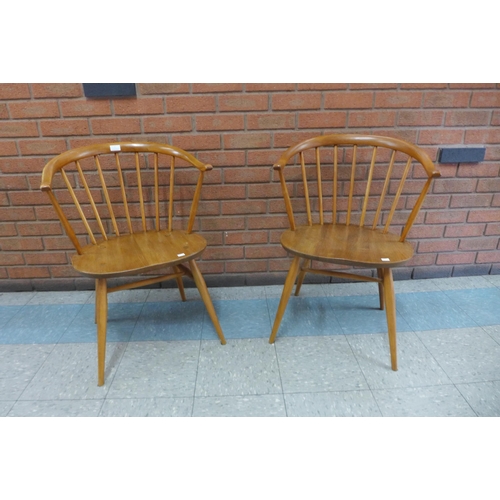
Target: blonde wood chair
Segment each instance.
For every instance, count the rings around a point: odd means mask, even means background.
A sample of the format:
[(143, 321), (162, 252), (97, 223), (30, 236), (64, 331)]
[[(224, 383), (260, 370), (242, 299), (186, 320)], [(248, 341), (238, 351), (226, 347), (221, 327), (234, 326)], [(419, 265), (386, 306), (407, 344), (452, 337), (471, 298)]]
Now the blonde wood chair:
[[(291, 147), (284, 152), (273, 168), (278, 172), (290, 226), (281, 236), (281, 244), (293, 258), (285, 283), (269, 341), (274, 342), (296, 279), (295, 295), (299, 294), (306, 273), (310, 273), (355, 280), (374, 282), (378, 284), (381, 309), (386, 310), (392, 370), (397, 370), (396, 326), (396, 308), (392, 268), (403, 265), (413, 256), (413, 247), (405, 240), (418, 214), (433, 178), (441, 176), (427, 154), (415, 145), (395, 138), (352, 134), (334, 134), (309, 139)], [(347, 267), (376, 269), (376, 277), (342, 271)]]
[[(141, 142), (115, 142), (82, 147), (65, 152), (54, 158), (45, 166), (42, 175), (41, 190), (46, 192), (65, 230), (76, 250), (71, 262), (75, 270), (96, 280), (96, 307), (98, 370), (98, 386), (104, 385), (108, 293), (144, 286), (170, 279), (176, 279), (182, 301), (186, 300), (182, 278), (186, 276), (194, 280), (222, 344), (225, 340), (204, 279), (195, 260), (202, 255), (207, 243), (203, 237), (193, 232), (205, 172), (211, 170), (212, 166), (199, 161), (192, 155), (178, 148), (164, 144)], [(108, 279), (156, 273), (156, 275), (132, 281), (128, 277), (123, 284), (108, 288)]]

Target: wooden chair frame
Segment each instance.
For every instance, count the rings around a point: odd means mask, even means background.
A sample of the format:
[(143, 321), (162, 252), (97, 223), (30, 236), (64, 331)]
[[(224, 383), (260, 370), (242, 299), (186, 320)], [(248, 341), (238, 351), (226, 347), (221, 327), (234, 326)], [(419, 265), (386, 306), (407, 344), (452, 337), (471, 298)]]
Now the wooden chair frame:
[[(273, 344), (295, 282), (296, 286), (295, 295), (299, 294), (306, 273), (317, 274), (346, 279), (374, 282), (378, 284), (380, 308), (386, 310), (392, 369), (397, 371), (396, 318), (396, 309), (392, 268), (403, 265), (413, 256), (413, 247), (405, 240), (418, 214), (433, 179), (440, 176), (429, 156), (421, 148), (402, 140), (390, 137), (349, 134), (331, 134), (306, 140), (287, 149), (273, 167), (278, 173), (291, 230), (283, 232), (281, 239), (282, 245), (293, 258), (285, 283), (269, 341)], [(389, 231), (414, 160), (421, 167), (426, 179), (399, 235)], [(285, 168), (297, 155), (300, 168), (300, 177), (305, 203), (305, 224), (297, 224), (291, 198), (285, 178)], [(321, 148), (333, 148), (331, 164), (327, 167), (332, 170), (332, 199), (331, 222), (327, 222), (323, 192), (324, 182), (322, 178), (325, 166), (321, 164)], [(374, 200), (373, 190), (378, 153), (385, 149), (390, 151), (390, 160), (384, 164), (385, 175), (380, 178), (378, 199), (374, 213), (368, 209), (370, 200)], [(376, 277), (362, 275), (337, 270), (313, 269), (312, 261), (366, 268), (374, 268), (378, 272)], [(372, 147), (372, 155), (365, 158), (366, 168), (365, 185), (360, 190), (356, 189), (360, 164), (357, 159), (359, 148)], [(309, 170), (314, 172), (316, 179), (314, 186), (317, 195), (312, 200), (305, 159), (308, 150), (314, 151), (313, 166)], [(405, 156), (400, 179), (393, 180), (397, 154)], [(342, 186), (347, 197), (345, 212), (340, 214), (339, 190)], [(348, 166), (349, 174), (340, 182), (340, 163)], [(316, 203), (319, 221), (313, 222), (313, 202)], [(390, 201), (387, 194), (391, 192), (391, 183), (394, 196), (388, 208), (384, 209), (386, 201)], [(355, 211), (354, 206), (357, 197), (362, 210)], [(369, 212), (373, 219), (371, 225), (367, 224)], [(359, 216), (359, 223), (352, 222), (355, 216)], [(380, 230), (383, 214), (386, 222)], [(345, 147), (352, 154), (349, 160)], [(301, 191), (295, 186), (295, 193)], [(346, 219), (340, 221), (341, 214)]]
[[(195, 282), (222, 344), (226, 342), (204, 279), (195, 260), (204, 250), (207, 244), (204, 238), (193, 232), (194, 224), (205, 172), (212, 169), (211, 165), (202, 163), (189, 153), (169, 145), (146, 142), (114, 142), (81, 147), (64, 152), (47, 163), (42, 174), (41, 190), (47, 193), (58, 216), (77, 253), (72, 259), (73, 267), (79, 272), (96, 280), (96, 310), (98, 365), (98, 386), (104, 385), (108, 293), (145, 286), (167, 280), (176, 279), (182, 301), (186, 300), (182, 278), (186, 276)], [(175, 178), (177, 170), (186, 170), (176, 166), (176, 159), (196, 169), (197, 180), (185, 230), (175, 228), (174, 200), (176, 192)], [(161, 271), (166, 268), (172, 268), (172, 272), (158, 276), (145, 278), (113, 287), (108, 287), (107, 279), (125, 277)], [(163, 169), (159, 159), (170, 158), (168, 204), (161, 200), (161, 194), (164, 190), (159, 179)], [(79, 218), (87, 234), (87, 245), (81, 242), (74, 227), (75, 219)], [(69, 193), (64, 203), (57, 200), (56, 188), (61, 188)], [(147, 173), (152, 174), (153, 183), (147, 183), (144, 164), (152, 161), (153, 165)], [(71, 223), (66, 213), (71, 202), (76, 209), (76, 214)], [(161, 208), (168, 205), (166, 227), (162, 229), (164, 219)], [(82, 165), (82, 161), (91, 162), (91, 174)], [(131, 168), (127, 171), (122, 165), (125, 156)], [(114, 190), (108, 185), (110, 175), (115, 182)], [(131, 203), (131, 191), (139, 202)], [(126, 179), (135, 179), (129, 187)], [(133, 213), (134, 207), (138, 213), (134, 219)], [(119, 201), (114, 205), (113, 194)], [(104, 160), (110, 160), (106, 169)], [(89, 176), (94, 175), (93, 183)], [(76, 170), (70, 171), (73, 165)]]

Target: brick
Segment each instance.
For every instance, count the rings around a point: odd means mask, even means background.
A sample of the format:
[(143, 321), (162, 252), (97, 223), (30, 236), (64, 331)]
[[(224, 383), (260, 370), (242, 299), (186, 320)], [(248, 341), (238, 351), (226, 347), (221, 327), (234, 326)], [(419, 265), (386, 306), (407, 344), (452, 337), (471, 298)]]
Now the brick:
[(116, 115), (138, 115), (161, 114), (165, 112), (163, 98), (157, 97), (151, 98), (143, 98), (139, 99), (135, 98), (119, 99), (113, 100), (113, 108)]
[(445, 83), (404, 83), (400, 85), (401, 90), (402, 89), (419, 89), (423, 90), (428, 89), (434, 89), (439, 88), (443, 89), (447, 88), (447, 84)]
[(399, 112), (398, 123), (399, 126), (417, 126), (421, 127), (430, 126), (439, 126), (443, 124), (444, 115), (445, 115), (444, 111), (430, 110), (403, 110)]
[(471, 264), (475, 262), (476, 252), (465, 252), (463, 253), (452, 253), (448, 254), (446, 253), (438, 254), (436, 262), (437, 265), (444, 265), (467, 264)]
[(248, 198), (261, 198), (265, 199), (282, 197), (281, 187), (279, 183), (275, 183), (271, 184), (254, 184), (248, 186)]
[(333, 128), (346, 127), (347, 112), (310, 112), (308, 113), (299, 113), (298, 121), (300, 129), (305, 128)]
[(75, 97), (83, 97), (83, 85), (76, 83), (38, 83), (32, 85), (33, 96), (36, 98), (52, 98)]
[(444, 236), (447, 237), (473, 237), (482, 236), (485, 230), (485, 224), (471, 224), (470, 223), (463, 225), (450, 225), (446, 226)]
[(30, 92), (29, 85), (25, 83), (0, 83), (0, 100), (24, 99), (28, 99), (31, 97)]
[(91, 123), (92, 133), (98, 135), (105, 135), (139, 133), (141, 132), (140, 119), (138, 118), (92, 118)]
[(247, 156), (247, 166), (265, 166), (270, 168), (275, 162), (277, 162), (281, 154), (285, 150), (274, 149), (270, 150), (254, 150), (248, 151)]
[(289, 221), (287, 216), (272, 215), (270, 216), (259, 216), (261, 217), (249, 216), (248, 218), (247, 225), (248, 229), (273, 229), (282, 228), (284, 229), (289, 227)]
[(206, 112), (215, 111), (215, 96), (166, 96), (166, 105), (167, 113)]
[(30, 118), (52, 118), (60, 116), (59, 108), (57, 101), (30, 101), (28, 102), (15, 102), (9, 103), (9, 107), (11, 118), (17, 119)]
[(500, 235), (500, 222), (498, 223), (489, 223), (486, 225), (486, 229), (484, 233), (486, 236), (495, 235)]
[(392, 111), (368, 111), (364, 112), (358, 111), (353, 111), (349, 113), (348, 126), (351, 127), (387, 127), (395, 125), (396, 117), (396, 112)]
[(42, 239), (37, 237), (18, 237), (14, 238), (5, 238), (0, 241), (0, 247), (2, 251), (15, 251), (38, 250), (43, 250)]
[(449, 224), (464, 223), (467, 218), (467, 211), (463, 210), (456, 210), (447, 212), (441, 211), (431, 212), (427, 212), (425, 216), (425, 222), (431, 224)]
[(268, 109), (268, 103), (269, 99), (267, 95), (251, 95), (246, 94), (242, 95), (223, 95), (219, 96), (219, 111), (223, 112), (226, 111), (260, 111)]
[(32, 121), (2, 121), (0, 124), (0, 137), (35, 137), (39, 135), (36, 123)]
[(271, 170), (269, 168), (247, 167), (237, 168), (225, 169), (224, 174), (224, 179), (225, 183), (242, 183), (246, 184), (255, 183), (266, 183), (270, 181), (271, 174)]
[(51, 252), (38, 252), (34, 253), (25, 253), (24, 255), (27, 265), (43, 265), (66, 264), (70, 263), (66, 254), (67, 253), (57, 252), (59, 253)]
[(491, 112), (487, 111), (479, 111), (469, 110), (461, 111), (454, 110), (446, 112), (445, 125), (448, 126), (486, 126), (490, 123)]
[(457, 176), (460, 177), (498, 177), (500, 169), (500, 165), (490, 164), (479, 164), (476, 163), (472, 164), (460, 164), (458, 169)]
[(204, 231), (219, 231), (242, 230), (245, 228), (245, 219), (239, 216), (235, 217), (222, 217), (220, 216), (215, 218), (209, 217), (205, 217), (201, 219), (201, 229)]
[(500, 143), (500, 128), (487, 128), (489, 129), (470, 130), (466, 130), (465, 135), (465, 144), (481, 144), (479, 145), (488, 144), (496, 144)]
[(422, 102), (422, 92), (412, 91), (400, 91), (394, 92), (390, 91), (388, 92), (377, 92), (375, 95), (375, 108), (417, 108), (421, 106)]
[(413, 266), (430, 266), (436, 263), (436, 259), (437, 255), (436, 253), (428, 253), (426, 254), (417, 254), (412, 257), (408, 264), (408, 265)]
[(15, 236), (17, 235), (17, 231), (16, 226), (14, 223), (8, 223), (3, 221), (0, 225), (0, 237)]
[(298, 143), (303, 141), (314, 137), (319, 134), (312, 132), (291, 132), (274, 132), (274, 148), (287, 148)]
[(8, 272), (9, 278), (14, 279), (19, 279), (42, 278), (50, 278), (50, 273), (47, 267), (25, 266), (27, 267), (12, 267), (8, 268)]
[(2, 174), (10, 174), (31, 173), (40, 174), (46, 162), (43, 158), (0, 158), (0, 171)]
[(408, 239), (415, 239), (419, 240), (427, 238), (437, 238), (442, 237), (445, 225), (413, 225), (409, 233)]
[(348, 86), (347, 84), (339, 83), (298, 83), (298, 91), (317, 90), (347, 90)]
[(234, 215), (239, 214), (243, 215), (248, 214), (265, 214), (267, 210), (267, 202), (264, 200), (249, 200), (229, 201), (225, 200), (222, 204), (222, 215)]
[(500, 161), (500, 147), (492, 146), (491, 146), (486, 149), (485, 160), (486, 161)]
[(281, 245), (265, 245), (263, 246), (257, 245), (251, 246), (245, 249), (245, 258), (250, 259), (262, 259), (283, 258), (287, 256), (286, 252)]
[(15, 175), (2, 175), (0, 178), (0, 190), (10, 191), (15, 190), (26, 190), (28, 187), (27, 181), (25, 176)]
[(418, 245), (418, 253), (426, 253), (433, 252), (437, 253), (442, 252), (452, 252), (457, 249), (459, 240), (457, 239), (448, 239), (444, 240), (440, 239), (441, 240), (433, 240), (421, 241)]
[(215, 186), (209, 185), (203, 187), (202, 194), (202, 199), (207, 200), (222, 200), (237, 199), (241, 199), (245, 198), (246, 188), (244, 185), (229, 185)]
[(302, 92), (304, 93), (276, 94), (272, 94), (272, 109), (281, 110), (315, 109), (319, 110), (321, 106), (321, 93), (317, 92)]
[(467, 222), (500, 222), (500, 210), (496, 209), (492, 209), (488, 210), (488, 209), (481, 210), (480, 208), (476, 210), (471, 210), (468, 215)]
[(244, 261), (234, 261), (226, 263), (226, 273), (249, 273), (262, 272), (267, 271), (267, 263), (261, 260), (253, 261), (246, 260)]
[(267, 148), (271, 147), (271, 137), (269, 133), (248, 133), (234, 134), (223, 134), (224, 148), (231, 149)]
[(474, 192), (477, 184), (477, 179), (447, 179), (439, 178), (434, 180), (433, 187), (433, 193), (469, 193)]
[(349, 85), (349, 89), (353, 90), (376, 89), (396, 89), (398, 86), (398, 84), (392, 83), (352, 83), (350, 84)]
[(467, 193), (469, 194), (456, 195), (452, 195), (450, 207), (453, 208), (479, 207), (490, 207), (492, 199), (492, 194), (477, 194)]
[(469, 104), (471, 92), (461, 92), (439, 91), (436, 92), (428, 92), (424, 93), (424, 99), (423, 106), (426, 108), (467, 108)]
[(204, 251), (203, 256), (203, 260), (223, 260), (225, 261), (231, 259), (242, 259), (244, 256), (244, 249), (241, 247), (232, 246), (234, 247), (219, 247), (221, 248), (213, 247), (209, 247)]
[(44, 222), (42, 223), (33, 224), (25, 223), (17, 223), (17, 228), (20, 236), (34, 236), (57, 235), (62, 235), (63, 233), (61, 224), (59, 222), (55, 222), (51, 223)]
[(446, 130), (435, 129), (431, 130), (421, 130), (419, 134), (419, 145), (432, 144), (438, 144), (441, 146), (448, 146), (461, 145), (464, 135), (464, 130)]
[(479, 179), (477, 186), (477, 192), (490, 192), (494, 193), (496, 192), (500, 192), (500, 179)]
[(252, 113), (247, 116), (247, 126), (249, 130), (256, 129), (287, 129), (295, 127), (295, 114), (289, 113)]
[(0, 156), (14, 156), (18, 154), (17, 146), (15, 141), (0, 141)]
[[(208, 152), (201, 152), (197, 154), (197, 158), (201, 161), (213, 165), (214, 167), (229, 166), (245, 166), (245, 151), (210, 151)], [(212, 174), (213, 176), (213, 171), (205, 176), (205, 183), (208, 179)]]
[(230, 115), (223, 114), (225, 115), (217, 114), (219, 115), (201, 115), (196, 117), (196, 130), (201, 131), (235, 130), (244, 130), (244, 114)]
[(200, 150), (221, 149), (221, 142), (220, 135), (216, 134), (197, 134), (193, 135), (172, 135), (172, 144), (185, 150), (193, 153)]
[(241, 92), (243, 89), (243, 84), (235, 83), (194, 83), (192, 86), (193, 93), (210, 93), (233, 92)]
[(111, 104), (109, 100), (103, 100), (61, 100), (60, 104), (63, 117), (98, 116), (102, 116), (111, 115)]
[(476, 91), (472, 92), (471, 107), (475, 107), (482, 108), (480, 107), (491, 108), (496, 108), (500, 107), (500, 92), (497, 90), (489, 92), (484, 91), (482, 92)]
[(192, 131), (192, 120), (190, 116), (163, 116), (159, 117), (147, 117), (143, 118), (144, 132), (146, 133), (177, 132), (188, 131)]
[(499, 125), (500, 125), (500, 111), (493, 111), (491, 123), (492, 126)]
[(41, 130), (43, 136), (62, 136), (66, 137), (72, 135), (88, 135), (89, 133), (88, 121), (85, 119), (67, 119), (63, 120), (44, 120), (40, 122)]
[(471, 238), (460, 239), (459, 250), (469, 251), (492, 250), (497, 248), (498, 241), (497, 237), (477, 237)]
[(8, 119), (9, 117), (9, 113), (7, 107), (8, 106), (4, 103), (0, 103), (0, 118), (1, 120)]
[(500, 262), (500, 250), (495, 250), (497, 251), (492, 251), (478, 252), (476, 261), (478, 264), (485, 263), (495, 263)]
[(61, 153), (67, 149), (66, 145), (66, 141), (63, 139), (40, 139), (36, 140), (19, 140), (19, 146), (21, 154), (26, 156), (33, 155), (56, 155)]
[(237, 232), (233, 231), (229, 233), (226, 233), (224, 240), (225, 244), (230, 245), (245, 245), (262, 244), (267, 242), (267, 233), (259, 230), (251, 231)]
[(247, 92), (262, 92), (289, 91), (293, 91), (297, 88), (295, 83), (248, 83), (244, 85)]
[(140, 84), (137, 84), (138, 94), (141, 95), (163, 94), (182, 93), (189, 93), (190, 89), (190, 85), (185, 83), (144, 83)]
[(372, 108), (374, 103), (374, 92), (330, 92), (325, 94), (324, 99), (324, 105), (325, 109), (351, 109)]
[(4, 222), (9, 221), (23, 221), (36, 220), (34, 209), (32, 208), (6, 207), (4, 208), (0, 208), (0, 221)]
[(449, 85), (450, 89), (461, 88), (471, 89), (488, 88), (495, 88), (495, 84), (493, 83), (452, 83), (450, 84)]

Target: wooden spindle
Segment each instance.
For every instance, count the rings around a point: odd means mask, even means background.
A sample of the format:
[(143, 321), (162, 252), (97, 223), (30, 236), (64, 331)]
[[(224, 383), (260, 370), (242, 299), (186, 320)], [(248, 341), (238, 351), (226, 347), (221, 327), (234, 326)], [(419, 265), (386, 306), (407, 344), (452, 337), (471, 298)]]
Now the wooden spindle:
[(362, 211), (360, 222), (360, 227), (363, 227), (365, 219), (366, 213), (369, 197), (374, 168), (376, 158), (377, 148), (378, 147), (374, 147), (372, 155), (371, 163), (368, 176)]
[(188, 224), (187, 232), (188, 234), (192, 232), (193, 227), (196, 214), (199, 200), (201, 195), (202, 183), (203, 185), (204, 172), (200, 171), (196, 188), (195, 192), (191, 206)]
[(96, 164), (97, 168), (101, 182), (102, 187), (105, 198), (110, 215), (113, 227), (116, 235), (118, 236), (120, 235), (114, 214), (108, 192), (103, 173), (98, 156), (94, 157)]
[(102, 235), (104, 240), (108, 240), (106, 233), (106, 231), (103, 224), (96, 205), (94, 201), (87, 182), (82, 169), (80, 165), (79, 161), (76, 161), (76, 166), (81, 180), (87, 195), (96, 219), (100, 231)]
[(158, 153), (154, 153), (154, 187), (155, 205), (155, 209), (156, 231), (160, 231), (160, 221), (159, 198), (159, 183), (158, 160)]
[(374, 230), (377, 226), (378, 222), (382, 209), (384, 201), (389, 185), (395, 160), (396, 150), (393, 150), (391, 157), (389, 166), (384, 183), (384, 184), (377, 209), (372, 227)]
[(172, 230), (173, 208), (174, 192), (174, 182), (175, 160), (175, 156), (172, 156), (171, 159), (170, 178), (169, 195), (168, 222), (168, 231), (171, 232)]
[(289, 193), (286, 184), (283, 169), (279, 167), (278, 172), (281, 186), (283, 195), (284, 196), (285, 206), (291, 229), (292, 230), (296, 229), (294, 218), (292, 205)]
[(120, 185), (123, 203), (126, 216), (127, 223), (130, 233), (133, 234), (133, 229), (130, 216), (125, 187), (121, 166), (118, 153), (115, 153), (115, 159), (119, 176)]
[(323, 225), (324, 221), (323, 211), (323, 207), (322, 184), (321, 172), (320, 157), (320, 153), (319, 148), (316, 148), (316, 166), (317, 172), (318, 192), (319, 210), (320, 224)]
[(312, 220), (310, 203), (308, 187), (304, 157), (303, 151), (299, 153), (301, 164), (301, 169), (303, 182), (304, 186), (304, 190), (306, 205), (308, 225), (312, 225)]
[(398, 188), (396, 195), (390, 210), (386, 224), (383, 231), (385, 233), (387, 233), (394, 214), (395, 210), (403, 189), (405, 181), (411, 166), (412, 159), (413, 158), (409, 157), (402, 177), (400, 182)]
[(407, 235), (412, 226), (419, 211), (433, 179), (432, 177), (429, 177), (414, 207), (404, 228), (400, 238), (401, 242), (405, 241)]
[(350, 222), (353, 196), (354, 190), (355, 173), (356, 167), (356, 159), (357, 145), (353, 145), (353, 155), (351, 171), (350, 187), (349, 191), (348, 206), (346, 225), (349, 226)]
[(338, 173), (338, 147), (336, 144), (334, 147), (334, 152), (333, 175), (333, 200), (332, 219), (332, 223), (336, 225), (337, 215), (337, 193), (338, 187), (337, 183)]
[(147, 230), (145, 215), (144, 202), (142, 186), (141, 172), (140, 165), (139, 157), (139, 153), (135, 152), (135, 161), (137, 176), (138, 187), (140, 206), (141, 215), (143, 231), (146, 232)]

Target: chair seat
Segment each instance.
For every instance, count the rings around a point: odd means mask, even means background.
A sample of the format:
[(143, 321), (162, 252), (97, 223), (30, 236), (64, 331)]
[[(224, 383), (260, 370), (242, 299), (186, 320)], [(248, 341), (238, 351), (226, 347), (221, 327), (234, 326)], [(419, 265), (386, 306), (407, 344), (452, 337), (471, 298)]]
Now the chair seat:
[(285, 249), (294, 255), (308, 259), (350, 265), (382, 268), (400, 265), (409, 260), (413, 255), (413, 248), (408, 242), (399, 242), (399, 236), (391, 233), (384, 233), (380, 230), (373, 230), (369, 228), (350, 225), (330, 224), (323, 225), (300, 226), (294, 230), (286, 230), (281, 237), (281, 243)]
[(169, 232), (164, 230), (143, 232), (114, 237), (95, 245), (91, 244), (82, 248), (82, 254), (73, 256), (72, 263), (75, 269), (82, 273), (95, 278), (109, 278), (143, 273), (149, 271), (153, 271), (171, 265), (177, 265), (183, 262), (198, 257), (203, 251), (207, 244), (204, 238), (196, 234), (189, 234), (184, 231), (175, 231)]

